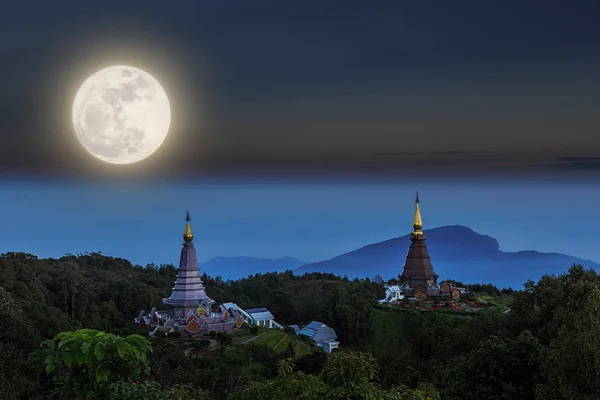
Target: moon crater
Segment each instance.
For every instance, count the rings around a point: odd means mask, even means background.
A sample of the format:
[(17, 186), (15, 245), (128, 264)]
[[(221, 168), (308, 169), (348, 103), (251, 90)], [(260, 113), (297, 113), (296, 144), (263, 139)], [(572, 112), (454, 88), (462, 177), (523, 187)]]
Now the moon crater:
[(75, 131), (79, 140), (86, 150), (99, 159), (114, 164), (128, 164), (137, 162), (149, 156), (158, 149), (166, 137), (170, 123), (170, 105), (166, 94), (156, 79), (147, 73), (137, 68), (124, 66), (114, 66), (98, 71), (87, 79), (77, 93), (73, 105), (72, 114)]

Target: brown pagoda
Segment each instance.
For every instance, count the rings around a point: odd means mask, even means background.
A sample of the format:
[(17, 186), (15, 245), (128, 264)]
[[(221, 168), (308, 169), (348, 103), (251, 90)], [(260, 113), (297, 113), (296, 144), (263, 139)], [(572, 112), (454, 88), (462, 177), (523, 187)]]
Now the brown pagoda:
[(425, 242), (426, 236), (422, 229), (422, 222), (419, 205), (419, 195), (417, 191), (416, 200), (416, 204), (413, 225), (413, 231), (410, 236), (411, 242), (402, 273), (398, 276), (404, 292), (409, 297), (414, 297), (418, 299), (425, 299), (429, 296), (438, 294), (437, 280), (439, 276), (434, 271)]

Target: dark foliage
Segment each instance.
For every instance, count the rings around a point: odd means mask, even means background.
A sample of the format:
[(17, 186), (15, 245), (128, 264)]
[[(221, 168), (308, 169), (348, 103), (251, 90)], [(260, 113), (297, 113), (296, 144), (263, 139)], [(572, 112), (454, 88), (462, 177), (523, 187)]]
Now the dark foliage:
[[(280, 323), (304, 325), (313, 320), (324, 322), (336, 330), (343, 346), (366, 350), (374, 356), (378, 364), (377, 379), (385, 390), (402, 384), (416, 390), (426, 383), (435, 383), (443, 399), (597, 399), (600, 392), (600, 318), (600, 277), (593, 271), (574, 266), (561, 276), (545, 276), (537, 282), (528, 282), (522, 291), (499, 290), (492, 285), (470, 285), (470, 291), (500, 299), (513, 299), (508, 313), (492, 307), (477, 313), (390, 311), (377, 305), (377, 299), (384, 297), (379, 280), (354, 280), (318, 273), (295, 276), (290, 272), (255, 275), (235, 282), (204, 276), (209, 296), (219, 302), (232, 301), (244, 308), (268, 306)], [(138, 310), (160, 305), (162, 298), (169, 295), (177, 270), (171, 265), (136, 267), (125, 260), (95, 253), (41, 260), (26, 253), (6, 253), (0, 257), (0, 399), (40, 399), (46, 397), (52, 386), (40, 364), (27, 362), (28, 354), (38, 349), (41, 342), (61, 332), (88, 328), (100, 330), (124, 337), (137, 331), (131, 323)], [(196, 340), (196, 352), (211, 352), (212, 356), (190, 357), (177, 344), (182, 339), (160, 338), (153, 340), (154, 353), (149, 355), (149, 384), (125, 383), (118, 386), (120, 394), (149, 389), (160, 395), (193, 386), (212, 398), (223, 399), (253, 383), (277, 381), (280, 361), (285, 357), (296, 357), (294, 346), (288, 346), (282, 354), (260, 345), (231, 346), (231, 335), (219, 335), (219, 341), (230, 349), (206, 350), (206, 340)], [(295, 372), (317, 377), (323, 370), (328, 358), (321, 350), (295, 359)]]

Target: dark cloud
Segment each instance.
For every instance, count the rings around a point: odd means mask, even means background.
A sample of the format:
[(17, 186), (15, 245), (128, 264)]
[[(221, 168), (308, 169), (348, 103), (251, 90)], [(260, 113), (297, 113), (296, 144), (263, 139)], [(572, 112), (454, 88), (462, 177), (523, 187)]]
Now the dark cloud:
[(555, 161), (569, 163), (592, 162), (596, 162), (600, 161), (600, 156), (566, 156), (564, 157), (558, 157)]
[(570, 156), (566, 157), (559, 157), (548, 162), (527, 165), (527, 167), (532, 168), (551, 170), (572, 171), (600, 171), (600, 156)]
[[(553, 160), (554, 154), (532, 160), (511, 153), (564, 146), (569, 154), (600, 151), (594, 135), (600, 122), (596, 108), (600, 87), (599, 6), (590, 2), (571, 4), (556, 0), (535, 2), (429, 1), (414, 2), (314, 1), (151, 2), (77, 1), (13, 1), (2, 6), (0, 36), (0, 86), (0, 175), (5, 176), (78, 176), (110, 174), (157, 176), (192, 176), (208, 174), (402, 174), (491, 174), (497, 171), (529, 171), (529, 165), (561, 164), (547, 169), (591, 169), (596, 160)], [(167, 92), (172, 105), (172, 127), (166, 142), (149, 160), (126, 168), (102, 164), (86, 153), (71, 130), (70, 107), (76, 88), (94, 71), (114, 63), (136, 65), (156, 76)]]
[(458, 156), (471, 155), (479, 155), (484, 154), (482, 155), (493, 154), (497, 152), (491, 151), (484, 151), (478, 150), (480, 151), (471, 150), (473, 151), (437, 151), (433, 152), (433, 154), (444, 155), (454, 155)]

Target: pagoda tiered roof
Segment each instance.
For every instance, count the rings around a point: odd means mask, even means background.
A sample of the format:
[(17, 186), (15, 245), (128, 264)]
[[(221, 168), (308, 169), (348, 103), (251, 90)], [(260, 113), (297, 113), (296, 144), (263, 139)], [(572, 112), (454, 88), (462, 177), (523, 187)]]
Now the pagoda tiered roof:
[(189, 213), (188, 211), (186, 219), (186, 226), (183, 237), (184, 241), (180, 257), (180, 262), (177, 271), (177, 276), (171, 296), (163, 301), (165, 305), (173, 307), (198, 307), (203, 304), (209, 307), (215, 302), (206, 294), (201, 278), (199, 266), (197, 260), (196, 251), (193, 242), (193, 234), (191, 230)]
[(425, 242), (426, 236), (422, 229), (422, 220), (419, 205), (419, 196), (417, 191), (414, 220), (413, 223), (413, 231), (410, 236), (411, 242), (402, 273), (399, 276), (400, 280), (406, 282), (412, 288), (415, 281), (421, 281), (423, 282), (432, 281), (436, 282), (439, 276), (434, 272), (430, 257)]

